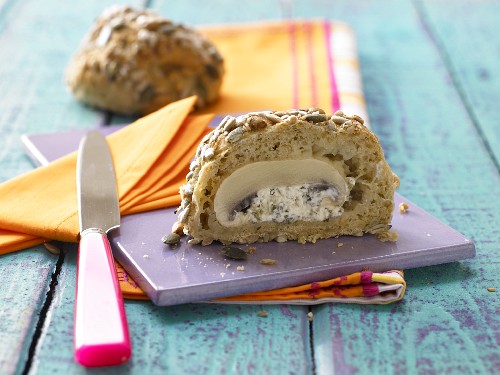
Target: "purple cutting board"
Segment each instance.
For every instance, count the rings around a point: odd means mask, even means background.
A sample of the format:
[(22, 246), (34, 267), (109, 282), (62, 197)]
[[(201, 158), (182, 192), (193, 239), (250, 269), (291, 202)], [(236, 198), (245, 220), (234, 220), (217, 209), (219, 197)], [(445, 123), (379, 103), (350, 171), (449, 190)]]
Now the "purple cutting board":
[[(360, 237), (345, 236), (335, 239), (320, 240), (315, 244), (300, 244), (296, 242), (276, 243), (276, 242), (239, 246), (244, 249), (253, 246), (257, 250), (244, 261), (228, 260), (221, 254), (222, 245), (217, 243), (209, 246), (188, 245), (184, 237), (175, 250), (161, 242), (162, 236), (169, 232), (176, 218), (173, 208), (164, 209), (126, 216), (122, 217), (121, 228), (109, 235), (115, 257), (156, 305), (171, 305), (209, 300), (214, 298), (297, 285), (336, 277), (359, 271), (365, 267), (377, 272), (395, 269), (405, 269), (456, 261), (476, 256), (473, 242), (396, 193), (395, 198), (395, 210), (392, 222), (393, 228), (400, 234), (397, 242), (381, 242), (371, 235)], [(37, 164), (45, 164), (77, 149), (80, 140), (87, 130), (81, 130), (62, 133), (26, 135), (21, 138), (28, 153)], [(399, 213), (398, 206), (403, 201), (408, 202), (410, 209), (406, 214)], [(277, 260), (276, 265), (262, 265), (259, 261), (265, 257)], [(98, 128), (105, 134), (116, 131), (120, 126)], [(244, 266), (244, 271), (237, 270), (237, 266)]]

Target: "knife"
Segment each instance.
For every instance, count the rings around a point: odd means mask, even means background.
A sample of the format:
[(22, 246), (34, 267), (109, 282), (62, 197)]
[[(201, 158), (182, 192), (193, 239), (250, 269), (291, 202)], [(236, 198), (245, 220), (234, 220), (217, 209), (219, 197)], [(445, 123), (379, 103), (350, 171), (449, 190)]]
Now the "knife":
[(78, 254), (76, 294), (74, 325), (74, 352), (76, 361), (83, 366), (90, 367), (118, 365), (126, 362), (132, 353), (125, 311), (110, 244), (107, 237), (109, 231), (119, 228), (120, 216), (116, 179), (112, 157), (106, 139), (98, 131), (88, 133), (82, 140), (78, 151), (77, 166), (77, 186), (80, 229), (80, 240)]

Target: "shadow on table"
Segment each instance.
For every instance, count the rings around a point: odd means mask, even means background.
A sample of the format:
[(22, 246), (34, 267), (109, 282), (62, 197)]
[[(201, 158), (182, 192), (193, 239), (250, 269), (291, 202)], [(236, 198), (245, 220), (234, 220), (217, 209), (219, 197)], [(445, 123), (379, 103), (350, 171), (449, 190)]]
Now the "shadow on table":
[(408, 288), (417, 287), (424, 287), (430, 285), (441, 285), (458, 283), (463, 282), (474, 282), (479, 276), (478, 271), (472, 268), (467, 264), (471, 261), (463, 261), (459, 262), (455, 262), (406, 270), (405, 273), (405, 277)]

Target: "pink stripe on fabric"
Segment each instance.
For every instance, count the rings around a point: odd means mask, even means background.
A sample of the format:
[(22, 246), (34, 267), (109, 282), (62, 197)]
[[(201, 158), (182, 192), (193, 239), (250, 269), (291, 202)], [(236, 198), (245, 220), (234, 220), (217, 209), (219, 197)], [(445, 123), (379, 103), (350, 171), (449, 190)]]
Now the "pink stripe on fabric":
[(292, 104), (292, 108), (298, 108), (299, 106), (298, 80), (298, 60), (297, 56), (296, 33), (296, 24), (292, 22), (289, 23), (290, 44), (292, 63), (293, 96), (292, 98), (293, 102)]
[(366, 285), (363, 285), (362, 287), (363, 291), (363, 295), (368, 297), (370, 296), (374, 296), (379, 294), (379, 290), (377, 285), (375, 284), (370, 284)]
[(310, 297), (315, 298), (315, 296), (319, 294), (321, 292), (318, 290), (312, 290), (308, 293)]
[(318, 95), (316, 74), (315, 71), (314, 54), (313, 47), (314, 49), (312, 30), (312, 25), (309, 21), (304, 24), (304, 28), (306, 33), (307, 47), (308, 67), (309, 73), (309, 77), (311, 84), (311, 107), (318, 107)]
[(320, 289), (321, 286), (320, 285), (318, 282), (313, 282), (310, 284), (310, 288), (314, 290), (319, 289)]
[(331, 102), (331, 107), (332, 113), (339, 109), (340, 105), (339, 94), (335, 76), (334, 67), (334, 59), (332, 47), (331, 26), (329, 22), (326, 21), (322, 24), (324, 25), (325, 37), (327, 52), (328, 56), (329, 78), (330, 82)]
[(372, 277), (373, 273), (370, 271), (362, 271), (361, 274), (361, 284), (370, 284), (372, 281)]

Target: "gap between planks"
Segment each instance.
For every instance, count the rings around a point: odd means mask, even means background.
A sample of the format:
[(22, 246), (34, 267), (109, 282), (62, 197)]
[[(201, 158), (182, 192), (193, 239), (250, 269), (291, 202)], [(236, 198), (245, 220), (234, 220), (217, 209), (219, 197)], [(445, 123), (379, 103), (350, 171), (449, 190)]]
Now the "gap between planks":
[(55, 269), (52, 274), (49, 289), (46, 294), (46, 298), (40, 311), (39, 317), (36, 325), (28, 351), (28, 356), (21, 374), (24, 375), (29, 374), (36, 352), (40, 338), (44, 329), (48, 313), (52, 304), (58, 283), (58, 279), (61, 272), (65, 257), (65, 250), (62, 249), (57, 260)]
[[(314, 338), (313, 321), (314, 317), (313, 312), (313, 306), (309, 305), (311, 306), (308, 306), (308, 312), (309, 336), (309, 340), (311, 360), (311, 374), (313, 375), (317, 375), (316, 365), (315, 350), (314, 352), (315, 345)], [(309, 319), (309, 316), (313, 317)]]

